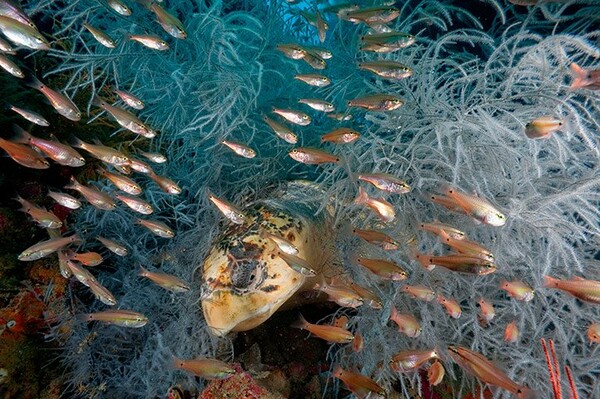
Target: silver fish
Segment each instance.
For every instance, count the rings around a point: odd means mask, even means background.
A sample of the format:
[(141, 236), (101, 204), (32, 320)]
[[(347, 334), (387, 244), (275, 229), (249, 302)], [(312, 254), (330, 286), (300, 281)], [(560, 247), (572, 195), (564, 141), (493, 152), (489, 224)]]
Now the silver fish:
[(19, 260), (24, 261), (34, 261), (43, 258), (76, 241), (82, 241), (78, 234), (74, 234), (74, 235), (67, 237), (52, 238), (33, 245), (22, 252), (18, 257)]

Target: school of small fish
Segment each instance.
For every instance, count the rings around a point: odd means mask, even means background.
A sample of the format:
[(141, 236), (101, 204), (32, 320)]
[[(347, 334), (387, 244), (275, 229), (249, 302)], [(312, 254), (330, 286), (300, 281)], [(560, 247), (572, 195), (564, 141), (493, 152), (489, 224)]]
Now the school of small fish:
[[(73, 136), (67, 145), (53, 137), (41, 138), (15, 125), (12, 139), (0, 138), (0, 147), (17, 163), (28, 168), (47, 169), (51, 162), (75, 168), (83, 166), (88, 161), (78, 150), (105, 164), (97, 169), (98, 175), (110, 181), (117, 191), (110, 194), (78, 181), (73, 175), (66, 188), (71, 194), (48, 189), (48, 196), (65, 208), (78, 209), (84, 200), (97, 209), (109, 212), (121, 205), (140, 215), (152, 215), (153, 207), (142, 198), (144, 190), (131, 172), (147, 176), (166, 193), (177, 195), (183, 190), (175, 182), (154, 172), (151, 166), (137, 156), (157, 165), (168, 161), (162, 154), (145, 152), (143, 139), (151, 139), (160, 134), (129, 109), (140, 110), (146, 106), (143, 100), (123, 89), (114, 89), (114, 93), (93, 93), (92, 104), (102, 110), (122, 129), (140, 138), (131, 147), (117, 149), (98, 142), (89, 143)], [(322, 113), (342, 124), (321, 137), (323, 148), (293, 147), (287, 154), (296, 161), (309, 165), (343, 162), (343, 158), (331, 152), (336, 145), (351, 145), (362, 136), (351, 126), (354, 108), (364, 112), (394, 112), (406, 102), (392, 93), (377, 92), (346, 100), (346, 109), (336, 109), (335, 105), (317, 97), (295, 99), (305, 110), (272, 106), (272, 115), (264, 115), (264, 122), (278, 138), (292, 145), (297, 143), (298, 131), (320, 119), (307, 113)], [(95, 251), (80, 252), (70, 249), (91, 238), (78, 234), (62, 236), (63, 222), (51, 212), (18, 196), (22, 208), (37, 225), (48, 230), (49, 238), (24, 250), (18, 257), (20, 261), (33, 261), (57, 253), (61, 274), (66, 278), (74, 278), (87, 287), (98, 300), (109, 306), (118, 306), (118, 299), (100, 284), (88, 268), (98, 266), (105, 258)], [(81, 121), (82, 114), (76, 104), (59, 90), (48, 87), (13, 59), (17, 53), (14, 47), (46, 51), (51, 44), (14, 0), (0, 0), (0, 30), (8, 41), (0, 40), (0, 68), (44, 95), (57, 113), (74, 122)], [(331, 17), (350, 23), (367, 25), (368, 33), (360, 38), (360, 48), (365, 55), (397, 52), (413, 44), (417, 38), (408, 33), (394, 31), (387, 26), (401, 13), (394, 5), (364, 7), (349, 4), (310, 12), (299, 11), (310, 25), (314, 26), (320, 42), (325, 42)], [(469, 240), (459, 228), (434, 221), (423, 221), (419, 229), (436, 235), (451, 251), (446, 254), (421, 253), (413, 243), (412, 258), (429, 272), (439, 268), (476, 278), (496, 272), (503, 264), (484, 244)], [(355, 171), (356, 179), (366, 185), (359, 187), (354, 204), (371, 210), (387, 225), (397, 218), (395, 206), (385, 198), (392, 195), (411, 195), (411, 185), (395, 175), (374, 171)], [(451, 212), (461, 213), (487, 226), (502, 227), (508, 218), (490, 200), (466, 193), (454, 187), (441, 185), (439, 192), (430, 195), (431, 201)], [(520, 398), (533, 397), (529, 389), (512, 381), (504, 371), (481, 354), (460, 346), (443, 348), (455, 363), (485, 383), (503, 388)], [(319, 88), (337, 84), (324, 73), (328, 63), (336, 62), (335, 55), (325, 48), (295, 43), (281, 43), (276, 47), (286, 57), (306, 64), (319, 72), (291, 76), (301, 84)], [(427, 367), (429, 384), (438, 385), (445, 375), (438, 347), (417, 350), (404, 350), (385, 360), (393, 371), (404, 373)], [(354, 308), (366, 304), (376, 309), (382, 309), (381, 300), (372, 292), (347, 279), (337, 278), (314, 286), (340, 306)], [(362, 350), (362, 337), (349, 331), (347, 321), (336, 321), (336, 325), (311, 324), (302, 317), (295, 325), (332, 344), (353, 344), (354, 351)], [(566, 281), (545, 275), (545, 288), (560, 290), (588, 303), (600, 304), (600, 282), (576, 277)], [(181, 359), (173, 357), (173, 367), (207, 379), (227, 378), (236, 372), (231, 366), (216, 359)], [(462, 308), (449, 293), (434, 292), (424, 283), (416, 285), (403, 285), (397, 289), (413, 299), (442, 305), (450, 318), (460, 319)], [(149, 318), (132, 310), (109, 309), (100, 312), (77, 315), (80, 321), (105, 323), (123, 327), (143, 328)], [(336, 365), (331, 373), (359, 398), (387, 393), (373, 379)], [(408, 79), (413, 73), (411, 68), (397, 61), (374, 59), (358, 61), (357, 68), (384, 80)], [(389, 260), (357, 257), (354, 262), (380, 279), (400, 283), (411, 274), (405, 267)], [(150, 11), (167, 34), (179, 40), (186, 40), (186, 31), (180, 20), (157, 2), (137, 0)], [(277, 253), (291, 268), (307, 276), (316, 275), (310, 264), (295, 255), (297, 249), (283, 238), (264, 234), (279, 249)], [(526, 124), (524, 134), (531, 139), (543, 139), (564, 128), (564, 121), (554, 116), (542, 115)], [(138, 275), (175, 294), (189, 292), (189, 284), (175, 276), (140, 267)], [(600, 90), (600, 70), (588, 70), (572, 62), (572, 89)], [(382, 231), (362, 229), (353, 225), (353, 235), (387, 251), (399, 250), (400, 243)], [(389, 319), (397, 325), (400, 333), (417, 339), (423, 329), (414, 315), (399, 313), (393, 306)], [(243, 224), (247, 216), (238, 206), (209, 192), (208, 198), (230, 223)], [(534, 290), (523, 281), (502, 281), (498, 287), (517, 301), (534, 300)], [(126, 38), (153, 51), (169, 51), (169, 43), (154, 34), (131, 34)], [(161, 220), (140, 217), (136, 222), (158, 237), (171, 238), (177, 233)], [(37, 112), (10, 104), (7, 108), (29, 122), (44, 127), (50, 123)], [(221, 144), (238, 156), (251, 159), (257, 156), (256, 151), (243, 143), (222, 139)], [(91, 37), (107, 48), (114, 48), (116, 42), (110, 36), (86, 22), (81, 23)], [(107, 237), (93, 237), (114, 255), (128, 256), (126, 246)], [(495, 313), (494, 304), (480, 297), (480, 324), (492, 323)], [(503, 339), (508, 343), (518, 342), (521, 331), (514, 320), (507, 325)], [(106, 5), (124, 17), (131, 15), (131, 10), (120, 0), (108, 0)], [(600, 326), (591, 321), (587, 335), (591, 343), (600, 343)], [(381, 197), (368, 194), (367, 187), (379, 190)]]

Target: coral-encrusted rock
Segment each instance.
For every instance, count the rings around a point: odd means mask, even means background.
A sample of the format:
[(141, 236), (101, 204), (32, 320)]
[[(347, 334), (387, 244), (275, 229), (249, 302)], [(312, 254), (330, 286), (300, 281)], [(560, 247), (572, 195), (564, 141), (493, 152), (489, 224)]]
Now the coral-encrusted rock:
[(256, 398), (267, 399), (285, 399), (285, 397), (278, 393), (273, 393), (262, 387), (251, 377), (249, 373), (245, 371), (238, 365), (234, 365), (235, 369), (239, 372), (235, 375), (225, 380), (212, 380), (198, 397), (198, 399), (252, 399)]

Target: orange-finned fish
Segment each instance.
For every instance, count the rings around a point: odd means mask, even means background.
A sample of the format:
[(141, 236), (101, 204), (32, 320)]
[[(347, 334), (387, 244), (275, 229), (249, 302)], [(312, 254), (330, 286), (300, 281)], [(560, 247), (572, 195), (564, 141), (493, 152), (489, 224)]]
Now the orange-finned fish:
[(579, 89), (600, 90), (600, 69), (587, 69), (583, 68), (576, 63), (571, 63), (570, 67), (573, 77), (570, 87), (570, 89), (574, 90)]
[(311, 86), (318, 87), (325, 87), (331, 84), (331, 80), (326, 76), (319, 74), (297, 74), (293, 77), (297, 80), (299, 80)]
[(157, 36), (153, 35), (129, 35), (129, 40), (135, 41), (139, 43), (148, 48), (160, 51), (165, 51), (170, 48), (167, 42)]
[(425, 363), (431, 359), (439, 358), (435, 349), (427, 349), (425, 350), (408, 350), (399, 352), (393, 356), (390, 362), (390, 366), (396, 371), (401, 372), (413, 371), (421, 367)]
[(339, 157), (319, 149), (314, 148), (302, 147), (291, 149), (288, 154), (291, 158), (299, 162), (310, 165), (316, 165), (326, 163), (336, 163), (340, 161)]
[(107, 0), (107, 3), (109, 7), (119, 14), (123, 16), (130, 16), (132, 13), (130, 9), (120, 0)]
[(239, 156), (250, 159), (255, 157), (256, 155), (256, 151), (249, 147), (245, 145), (238, 143), (230, 141), (224, 140), (222, 140), (221, 143), (226, 146)]
[(50, 124), (44, 117), (37, 113), (32, 111), (21, 108), (16, 107), (12, 105), (9, 105), (8, 108), (21, 116), (28, 121), (37, 125), (42, 126), (49, 126)]
[(315, 110), (327, 113), (335, 111), (334, 105), (329, 102), (320, 99), (312, 98), (303, 98), (298, 100), (298, 103), (305, 104)]
[(344, 382), (348, 390), (349, 390), (360, 399), (364, 399), (372, 393), (385, 397), (387, 392), (372, 379), (361, 374), (347, 370), (342, 369), (340, 366), (336, 366), (331, 375), (339, 379)]
[(526, 124), (525, 129), (525, 133), (527, 137), (531, 139), (535, 139), (548, 138), (553, 133), (561, 129), (564, 124), (563, 120), (550, 116), (542, 116)]
[(407, 193), (411, 191), (411, 187), (404, 181), (392, 175), (385, 173), (364, 173), (358, 175), (358, 179), (369, 183), (373, 185), (377, 188), (384, 191), (392, 193), (401, 194)]
[(392, 238), (386, 234), (382, 232), (374, 230), (369, 230), (353, 229), (352, 233), (372, 244), (380, 246), (383, 250), (397, 250), (399, 247), (399, 243)]
[(149, 8), (155, 15), (159, 23), (166, 33), (178, 39), (184, 39), (188, 36), (183, 25), (179, 19), (172, 14), (168, 12), (156, 3), (152, 2), (150, 3)]
[(94, 279), (89, 281), (88, 282), (88, 286), (96, 298), (106, 305), (113, 306), (117, 304), (117, 301), (113, 294), (105, 287), (98, 282), (98, 281)]
[(16, 162), (25, 167), (36, 169), (47, 169), (50, 165), (40, 154), (28, 146), (22, 144), (16, 143), (0, 138), (0, 148), (7, 152), (10, 157)]
[(114, 91), (119, 97), (119, 98), (129, 106), (135, 109), (139, 110), (144, 109), (145, 105), (144, 102), (137, 97), (130, 93), (129, 92), (117, 89), (114, 89)]
[(479, 307), (481, 312), (480, 317), (481, 315), (481, 320), (485, 322), (485, 323), (489, 323), (495, 316), (495, 311), (494, 307), (492, 303), (487, 301), (483, 298), (481, 298), (478, 302)]
[(455, 202), (458, 206), (462, 208), (464, 212), (479, 221), (496, 227), (503, 226), (506, 222), (506, 216), (502, 213), (488, 201), (484, 198), (459, 192), (456, 188), (449, 187), (445, 190), (445, 194)]
[(121, 201), (131, 209), (141, 214), (147, 215), (152, 214), (154, 210), (151, 205), (147, 202), (137, 197), (121, 194), (115, 194), (115, 198), (119, 199)]
[(175, 236), (175, 232), (164, 223), (160, 221), (154, 220), (150, 220), (136, 219), (136, 223), (141, 225), (146, 228), (151, 232), (156, 235), (163, 238), (171, 238)]
[(67, 194), (57, 192), (49, 191), (47, 195), (54, 200), (59, 204), (67, 208), (72, 209), (77, 209), (81, 207), (81, 202), (77, 199)]
[(152, 272), (140, 266), (140, 271), (138, 275), (142, 277), (146, 277), (161, 287), (167, 290), (171, 291), (175, 293), (183, 293), (189, 291), (190, 289), (189, 285), (185, 282), (177, 277), (169, 274), (156, 272)]
[(416, 338), (421, 334), (422, 330), (419, 321), (411, 314), (399, 313), (394, 305), (391, 309), (390, 320), (394, 321), (398, 327), (400, 332), (411, 338)]
[(75, 150), (69, 146), (53, 140), (47, 140), (36, 137), (18, 126), (14, 125), (14, 131), (16, 132), (16, 136), (13, 140), (17, 142), (30, 145), (36, 148), (58, 164), (73, 167), (79, 167), (85, 165), (85, 159)]
[(218, 198), (213, 193), (209, 193), (208, 197), (211, 202), (215, 205), (224, 216), (232, 222), (236, 224), (244, 224), (247, 220), (247, 216), (237, 207), (231, 203), (223, 199)]
[(65, 186), (65, 189), (71, 189), (79, 192), (90, 204), (99, 209), (104, 210), (111, 211), (116, 208), (116, 204), (114, 200), (108, 195), (104, 193), (93, 187), (86, 186), (80, 183), (76, 180), (74, 176), (71, 176), (70, 183), (69, 185)]
[(530, 287), (521, 281), (510, 281), (512, 282), (505, 281), (501, 281), (500, 288), (506, 291), (508, 295), (518, 300), (527, 302), (531, 301), (534, 297), (534, 290)]
[(312, 269), (311, 265), (305, 260), (295, 255), (292, 255), (280, 250), (274, 254), (283, 260), (288, 266), (298, 273), (308, 277), (313, 277), (317, 275), (316, 271)]
[(128, 250), (122, 245), (110, 239), (99, 236), (96, 236), (96, 239), (102, 243), (107, 249), (119, 256), (125, 256), (128, 254)]
[(383, 259), (379, 259), (357, 258), (357, 262), (369, 270), (373, 273), (384, 279), (395, 281), (400, 281), (408, 279), (408, 273), (398, 265), (396, 263)]
[(442, 231), (452, 238), (456, 240), (463, 240), (466, 236), (464, 232), (458, 229), (448, 225), (436, 222), (433, 223), (423, 223), (420, 225), (420, 229), (426, 231), (433, 233), (440, 236)]
[(436, 297), (436, 295), (434, 291), (427, 287), (422, 285), (416, 285), (412, 286), (410, 285), (406, 285), (401, 289), (410, 295), (415, 299), (423, 300), (424, 301), (429, 302), (433, 301)]
[(490, 262), (494, 262), (494, 256), (490, 250), (482, 246), (478, 243), (467, 239), (463, 239), (457, 240), (453, 238), (449, 235), (442, 229), (439, 234), (440, 241), (454, 249), (460, 253), (481, 258)]
[(428, 370), (427, 375), (428, 381), (430, 385), (435, 386), (439, 385), (442, 381), (445, 375), (445, 370), (442, 364), (436, 359), (433, 363)]
[(600, 343), (600, 323), (595, 322), (590, 324), (587, 331), (587, 336), (590, 343)]
[(431, 266), (437, 266), (445, 268), (454, 272), (470, 274), (485, 275), (490, 274), (495, 272), (497, 267), (494, 263), (480, 257), (456, 254), (443, 256), (436, 256), (425, 254), (418, 254), (415, 256), (422, 266), (431, 271)]
[(96, 95), (95, 94), (92, 100), (94, 105), (98, 106), (110, 114), (121, 127), (146, 138), (153, 138), (156, 136), (156, 132), (141, 121), (139, 118), (129, 111), (109, 104), (105, 101)]
[(346, 144), (351, 143), (357, 140), (361, 136), (358, 132), (352, 129), (344, 127), (340, 127), (342, 128), (337, 128), (330, 132), (321, 136), (321, 143), (327, 142), (339, 144)]
[(363, 304), (363, 299), (358, 293), (349, 286), (345, 284), (333, 281), (329, 284), (324, 281), (320, 283), (315, 284), (314, 289), (325, 293), (328, 295), (328, 299), (336, 303), (342, 307), (346, 307), (357, 308)]
[(79, 320), (84, 321), (98, 321), (103, 323), (132, 328), (140, 328), (146, 325), (148, 321), (148, 318), (142, 314), (134, 311), (114, 309), (94, 313), (82, 314), (78, 316)]
[(129, 161), (128, 157), (111, 147), (105, 146), (101, 144), (92, 144), (84, 142), (76, 137), (72, 137), (70, 141), (71, 141), (71, 145), (77, 148), (80, 148), (89, 153), (94, 157), (104, 162), (114, 165), (126, 165)]
[(40, 259), (49, 255), (77, 241), (81, 241), (80, 235), (75, 234), (68, 237), (62, 237), (52, 238), (35, 244), (24, 250), (18, 257), (19, 260), (24, 261), (32, 261)]
[(457, 364), (466, 371), (488, 384), (498, 386), (507, 390), (517, 396), (518, 399), (532, 399), (536, 397), (535, 393), (527, 387), (518, 384), (512, 380), (500, 369), (492, 362), (479, 353), (475, 352), (463, 347), (457, 346), (448, 346), (448, 353)]
[(349, 282), (348, 285), (362, 298), (363, 302), (369, 306), (373, 309), (378, 309), (378, 310), (383, 308), (383, 303), (381, 299), (374, 293), (370, 290), (359, 285), (353, 282)]
[(389, 223), (395, 219), (395, 211), (393, 205), (384, 199), (382, 198), (374, 198), (369, 196), (365, 190), (361, 187), (359, 187), (359, 192), (357, 197), (354, 202), (356, 204), (363, 204), (367, 206), (373, 210), (384, 222)]
[(544, 287), (549, 288), (555, 288), (567, 293), (583, 301), (596, 304), (600, 304), (600, 281), (590, 280), (584, 279), (580, 277), (574, 277), (569, 280), (561, 280), (548, 276), (544, 276)]
[(173, 356), (173, 367), (190, 373), (201, 378), (212, 380), (220, 380), (229, 378), (237, 373), (236, 369), (232, 367), (228, 364), (219, 360), (210, 358), (200, 358), (188, 360), (184, 360)]
[(363, 338), (361, 334), (357, 332), (357, 333), (354, 334), (354, 339), (352, 344), (352, 348), (354, 352), (358, 353), (362, 352), (362, 351), (364, 347), (364, 342)]
[(292, 327), (306, 330), (318, 337), (330, 343), (339, 343), (343, 344), (352, 342), (354, 338), (353, 334), (349, 331), (343, 328), (333, 326), (313, 324), (306, 321), (302, 315), (300, 314), (298, 321), (292, 325)]
[(179, 195), (182, 191), (178, 184), (172, 180), (166, 177), (155, 174), (151, 169), (147, 174), (159, 187), (163, 192), (174, 195)]
[(24, 78), (25, 76), (24, 72), (21, 69), (21, 68), (8, 57), (0, 52), (0, 67), (2, 67), (5, 71), (18, 78)]
[(342, 328), (347, 329), (349, 320), (348, 316), (342, 315), (336, 318), (335, 318), (332, 324), (334, 326)]
[(280, 116), (290, 122), (301, 126), (305, 126), (311, 124), (311, 120), (310, 116), (300, 111), (295, 110), (291, 109), (282, 109), (273, 107), (272, 112)]
[(88, 252), (82, 253), (68, 252), (67, 254), (70, 260), (78, 261), (79, 262), (86, 266), (90, 266), (91, 267), (96, 266), (102, 263), (103, 259), (99, 253), (95, 252)]
[(33, 220), (41, 227), (51, 229), (56, 229), (61, 228), (63, 224), (59, 218), (55, 214), (28, 201), (24, 199), (19, 196), (15, 200), (19, 202), (22, 206), (22, 211), (30, 215)]
[(50, 88), (34, 77), (30, 77), (30, 81), (26, 84), (31, 87), (41, 92), (48, 100), (54, 109), (61, 115), (72, 121), (79, 121), (81, 118), (81, 112), (71, 99), (63, 94)]
[(444, 297), (443, 295), (439, 294), (438, 293), (437, 301), (442, 305), (443, 305), (446, 310), (446, 311), (452, 318), (457, 319), (461, 317), (462, 311), (459, 304), (453, 299)]
[(99, 167), (95, 170), (102, 176), (106, 178), (112, 182), (118, 189), (131, 195), (138, 195), (142, 193), (142, 187), (130, 178), (110, 172), (103, 168)]
[(516, 343), (519, 338), (519, 330), (515, 320), (511, 321), (513, 322), (508, 323), (505, 329), (504, 336), (504, 341), (508, 342), (509, 343)]
[(82, 23), (83, 27), (91, 33), (95, 40), (105, 47), (110, 48), (115, 48), (116, 44), (114, 40), (108, 35), (104, 32), (99, 29), (92, 26), (87, 23)]
[(383, 94), (374, 94), (356, 98), (348, 101), (348, 107), (357, 107), (365, 109), (369, 111), (391, 111), (397, 109), (403, 105), (404, 101), (400, 98), (393, 95)]
[(283, 124), (276, 121), (264, 115), (263, 119), (269, 126), (278, 137), (291, 144), (297, 144), (297, 136), (293, 132), (293, 131)]

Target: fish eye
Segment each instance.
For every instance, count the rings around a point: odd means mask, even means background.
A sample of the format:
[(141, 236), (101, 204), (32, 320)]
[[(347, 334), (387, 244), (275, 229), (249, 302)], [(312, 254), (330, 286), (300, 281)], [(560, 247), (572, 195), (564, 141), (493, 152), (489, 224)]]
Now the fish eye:
[(502, 214), (496, 214), (496, 215), (499, 219), (503, 219), (506, 217)]
[(15, 320), (10, 320), (6, 323), (6, 327), (10, 329), (11, 328), (15, 327), (17, 323), (16, 322)]
[(325, 82), (326, 81), (329, 79), (326, 77), (322, 77), (321, 80)]

